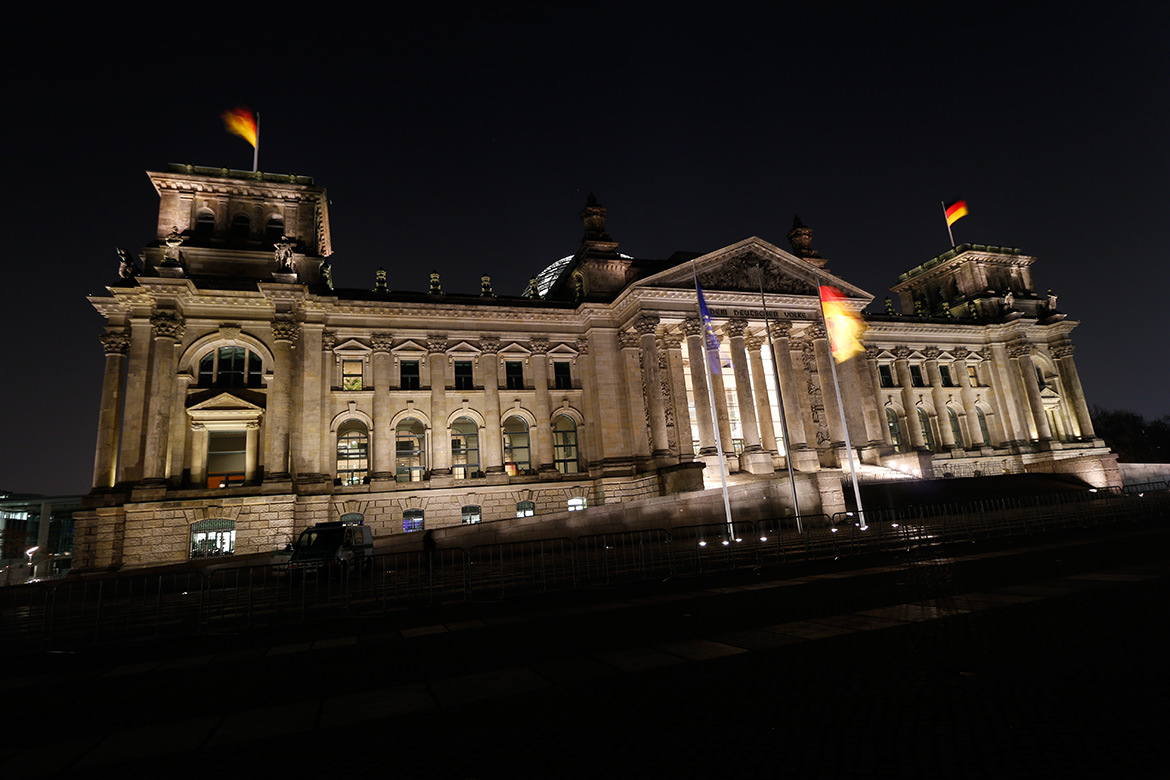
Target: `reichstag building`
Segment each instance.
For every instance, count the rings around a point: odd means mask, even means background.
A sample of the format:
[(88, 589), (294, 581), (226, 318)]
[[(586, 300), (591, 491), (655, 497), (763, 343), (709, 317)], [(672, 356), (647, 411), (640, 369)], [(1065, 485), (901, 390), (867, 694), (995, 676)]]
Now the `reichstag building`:
[[(795, 221), (786, 249), (752, 237), (714, 251), (647, 261), (623, 254), (606, 230), (606, 210), (591, 197), (581, 213), (584, 234), (578, 251), (537, 274), (521, 296), (495, 291), (486, 275), (478, 294), (446, 294), (436, 273), (427, 291), (392, 290), (381, 271), (366, 290), (333, 288), (327, 192), (307, 177), (175, 165), (148, 174), (160, 197), (156, 236), (138, 256), (122, 252), (119, 281), (89, 300), (104, 318), (105, 365), (92, 490), (77, 516), (76, 568), (93, 570), (182, 561), (202, 556), (278, 550), (313, 522), (359, 517), (381, 537), (476, 523), (665, 523), (722, 517), (723, 503), (710, 500), (722, 465), (763, 485), (786, 485), (792, 464), (802, 513), (842, 511), (851, 449), (862, 468), (921, 477), (959, 476), (1039, 469), (1075, 473), (1094, 485), (1117, 484), (1116, 460), (1094, 433), (1073, 357), (1072, 322), (1032, 280), (1033, 258), (1016, 249), (963, 244), (902, 274), (892, 288), (901, 307), (865, 314), (864, 353), (835, 366), (819, 311), (817, 286), (834, 285), (859, 314), (874, 297), (832, 273), (812, 245), (810, 229)], [(699, 277), (720, 344), (719, 372), (708, 370), (694, 280)], [(791, 493), (772, 488), (767, 512), (791, 512)], [(735, 511), (760, 511), (760, 500), (740, 496)]]

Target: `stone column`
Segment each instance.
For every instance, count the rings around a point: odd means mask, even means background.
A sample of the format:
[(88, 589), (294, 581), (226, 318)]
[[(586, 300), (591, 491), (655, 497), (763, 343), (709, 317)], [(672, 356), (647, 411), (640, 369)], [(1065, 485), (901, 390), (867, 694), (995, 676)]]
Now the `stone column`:
[(665, 409), (662, 392), (662, 383), (659, 366), (656, 338), (656, 329), (660, 319), (655, 316), (642, 314), (637, 320), (635, 326), (640, 335), (642, 384), (645, 397), (650, 428), (652, 456), (656, 458), (667, 457), (670, 453), (666, 428)]
[(624, 406), (629, 415), (628, 431), (631, 447), (631, 453), (635, 461), (647, 461), (650, 456), (650, 446), (647, 431), (647, 418), (640, 365), (640, 337), (632, 332), (625, 331), (618, 333), (622, 352), (628, 403)]
[(125, 332), (112, 332), (100, 336), (105, 356), (105, 361), (94, 468), (93, 488), (111, 487), (115, 484), (118, 458), (118, 438), (121, 421), (122, 380), (124, 374), (126, 353), (130, 346), (130, 335)]
[(789, 440), (785, 442), (785, 449), (792, 460), (794, 469), (805, 471), (816, 471), (819, 467), (819, 462), (814, 450), (808, 447), (804, 423), (804, 417), (800, 403), (802, 382), (798, 381), (796, 368), (792, 360), (790, 340), (791, 325), (789, 321), (782, 320), (771, 323), (771, 337), (774, 350), (773, 357), (780, 379), (779, 396), (784, 408)]
[(1038, 439), (1043, 443), (1052, 441), (1052, 435), (1044, 409), (1039, 387), (1037, 381), (1035, 367), (1031, 360), (1033, 345), (1022, 342), (1015, 342), (1009, 346), (1009, 356), (1016, 369), (1018, 379), (1022, 382)]
[(322, 400), (318, 417), (318, 448), (322, 455), (321, 468), (326, 477), (335, 476), (335, 444), (330, 428), (332, 421), (332, 390), (336, 365), (336, 357), (333, 351), (336, 343), (336, 335), (334, 331), (324, 330), (321, 334), (320, 376), (318, 378), (319, 396)]
[(835, 449), (844, 445), (845, 437), (841, 422), (840, 408), (837, 401), (836, 387), (833, 382), (834, 367), (829, 364), (833, 358), (824, 325), (818, 322), (810, 326), (821, 388), (822, 402), (824, 406), (827, 424), (831, 439), (830, 445)]
[(535, 395), (533, 412), (536, 418), (536, 447), (532, 455), (534, 465), (538, 464), (538, 473), (553, 474), (556, 470), (554, 459), (551, 414), (551, 402), (549, 390), (549, 377), (547, 353), (550, 345), (546, 338), (533, 338), (529, 345), (532, 352), (530, 360), (530, 369)]
[(150, 391), (143, 459), (143, 480), (152, 484), (165, 484), (166, 455), (168, 450), (169, 432), (174, 393), (175, 361), (175, 345), (182, 338), (185, 328), (184, 322), (176, 312), (159, 311), (150, 318), (154, 343), (154, 357), (151, 362)]
[(950, 351), (954, 359), (952, 366), (953, 380), (959, 384), (961, 402), (964, 414), (961, 420), (965, 437), (965, 443), (968, 449), (974, 449), (978, 446), (992, 447), (991, 442), (984, 442), (977, 420), (975, 409), (975, 395), (970, 383), (967, 373), (967, 358), (971, 351), (963, 347), (955, 347)]
[(298, 324), (290, 320), (272, 320), (271, 325), (274, 343), (273, 351), (274, 357), (273, 375), (268, 390), (268, 403), (265, 418), (265, 439), (264, 482), (288, 481), (290, 477), (289, 468), (290, 449), (289, 444), (290, 416), (293, 357), (293, 345), (299, 334)]
[(446, 354), (448, 343), (446, 336), (427, 338), (429, 376), (430, 380), (430, 413), (432, 429), (431, 454), (431, 477), (449, 477), (451, 473), (451, 437), (447, 422), (447, 396), (446, 383), (448, 358)]
[(765, 452), (761, 446), (760, 429), (756, 409), (756, 404), (745, 346), (746, 319), (736, 318), (729, 321), (728, 326), (732, 363), (736, 384), (736, 391), (740, 414), (740, 421), (744, 436), (744, 451), (740, 458), (740, 469), (754, 474), (771, 473), (773, 469), (771, 455)]
[(121, 439), (117, 470), (119, 482), (135, 482), (143, 477), (143, 442), (149, 382), (143, 380), (149, 378), (152, 337), (152, 327), (149, 319), (137, 318), (131, 322), (130, 344), (128, 354), (127, 376), (139, 380), (126, 382), (124, 409), (121, 430)]
[(762, 448), (772, 455), (778, 454), (778, 448), (770, 401), (767, 389), (767, 378), (762, 359), (761, 349), (766, 342), (762, 337), (753, 335), (745, 339), (751, 370), (753, 393)]
[(867, 347), (864, 359), (860, 356), (850, 362), (853, 366), (858, 387), (866, 434), (870, 446), (878, 446), (884, 442), (888, 433), (884, 410), (878, 405), (885, 402), (880, 397), (880, 379), (876, 359), (880, 351), (873, 347)]
[[(723, 380), (723, 356), (717, 352), (717, 361), (720, 369), (710, 375), (715, 399), (715, 419), (719, 429), (719, 434), (723, 449), (723, 454), (728, 464), (728, 471), (733, 472), (738, 471), (738, 459), (735, 453), (733, 435), (730, 423), (730, 417), (725, 384)], [(718, 344), (718, 336), (714, 336), (715, 340)]]
[(1056, 361), (1063, 388), (1074, 413), (1081, 437), (1092, 438), (1095, 434), (1091, 418), (1074, 360), (1072, 356), (1074, 347), (1070, 341), (1066, 340), (1052, 346), (1051, 350)]
[(930, 347), (924, 350), (926, 378), (930, 386), (933, 409), (938, 422), (939, 432), (942, 446), (947, 449), (954, 449), (956, 445), (946, 409), (946, 403), (945, 392), (942, 387), (941, 375), (938, 369), (938, 359), (941, 353), (939, 349), (934, 347)]
[(481, 462), (485, 474), (500, 474), (504, 472), (502, 446), (502, 426), (499, 391), (498, 360), (499, 338), (485, 336), (480, 339), (480, 367), (485, 395), (485, 422), (484, 441), (480, 452)]
[(902, 404), (905, 421), (913, 448), (917, 450), (926, 449), (926, 443), (917, 413), (917, 401), (909, 369), (908, 361), (911, 351), (908, 347), (899, 346), (894, 349), (895, 360), (894, 364), (897, 380), (900, 386)]
[(189, 387), (194, 377), (187, 371), (175, 375), (175, 386), (173, 390), (173, 402), (168, 440), (168, 453), (166, 457), (165, 477), (172, 486), (178, 487), (182, 485), (182, 478), (185, 465), (185, 456), (188, 450), (187, 435), (190, 426), (186, 413), (186, 404)]
[(393, 416), (390, 392), (392, 377), (392, 358), (391, 351), (393, 340), (392, 333), (372, 333), (371, 341), (373, 353), (372, 362), (374, 391), (373, 404), (373, 426), (374, 430), (370, 432), (373, 442), (372, 472), (370, 476), (371, 483), (376, 480), (391, 481), (395, 479), (394, 465), (395, 447), (394, 432), (390, 423)]
[(666, 333), (662, 339), (666, 352), (676, 438), (680, 461), (690, 461), (694, 459), (693, 437), (686, 391), (683, 360), (681, 348), (682, 337), (674, 333)]
[[(328, 436), (329, 447), (322, 449), (322, 420), (326, 411), (324, 402), (328, 395), (322, 392), (322, 375), (328, 367), (322, 352), (324, 326), (320, 323), (305, 323), (302, 327), (303, 344), (299, 356), (301, 367), (298, 384), (299, 401), (296, 405), (298, 425), (294, 437), (297, 443), (295, 458), (298, 481), (324, 481), (333, 470), (334, 444)], [(328, 423), (324, 426), (328, 434)]]
[(703, 328), (701, 320), (697, 317), (689, 317), (683, 321), (682, 328), (687, 340), (687, 351), (700, 448), (698, 455), (705, 456), (717, 454), (712, 410), (709, 402), (708, 379), (710, 372), (703, 343)]
[(207, 488), (207, 465), (209, 438), (209, 434), (204, 423), (191, 422), (192, 440), (191, 482), (194, 487)]
[[(246, 422), (245, 483), (254, 484), (257, 478), (259, 455), (259, 437), (260, 423), (256, 421)], [(205, 432), (203, 436), (203, 463), (206, 464), (207, 436)]]

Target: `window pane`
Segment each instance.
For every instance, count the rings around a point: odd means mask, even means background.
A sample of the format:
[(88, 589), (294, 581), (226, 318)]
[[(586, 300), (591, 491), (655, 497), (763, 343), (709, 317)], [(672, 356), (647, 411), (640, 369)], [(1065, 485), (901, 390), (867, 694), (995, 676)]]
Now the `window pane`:
[(418, 390), (420, 386), (419, 373), (419, 362), (416, 360), (403, 360), (400, 365), (400, 381), (401, 389), (408, 390)]

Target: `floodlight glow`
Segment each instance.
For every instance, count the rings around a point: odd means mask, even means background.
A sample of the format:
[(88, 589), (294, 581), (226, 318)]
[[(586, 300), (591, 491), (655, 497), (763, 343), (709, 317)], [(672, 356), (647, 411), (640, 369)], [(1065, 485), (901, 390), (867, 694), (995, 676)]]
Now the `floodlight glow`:
[(707, 543), (704, 541), (699, 541), (699, 546), (701, 547), (705, 547)]
[(765, 542), (767, 541), (767, 537), (765, 536), (761, 536), (760, 539), (761, 542)]
[(729, 546), (730, 543), (729, 540), (724, 539), (722, 543), (725, 546)]

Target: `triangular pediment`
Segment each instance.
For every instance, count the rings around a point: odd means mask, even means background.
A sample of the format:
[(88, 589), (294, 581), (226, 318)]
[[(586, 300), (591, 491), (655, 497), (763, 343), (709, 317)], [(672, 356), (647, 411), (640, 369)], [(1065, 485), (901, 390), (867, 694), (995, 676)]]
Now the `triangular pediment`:
[(355, 339), (347, 339), (344, 343), (338, 344), (333, 349), (334, 352), (355, 352), (367, 353), (372, 351), (370, 347)]
[(697, 258), (692, 262), (684, 263), (636, 282), (633, 286), (641, 287), (694, 289), (694, 280), (696, 273), (704, 290), (749, 293), (760, 293), (762, 271), (763, 292), (770, 294), (816, 296), (818, 285), (826, 284), (839, 288), (846, 297), (872, 299), (872, 295), (824, 270), (757, 237), (752, 237)]
[(255, 412), (262, 412), (263, 408), (227, 392), (223, 392), (188, 408), (188, 412), (230, 412), (234, 411)]

